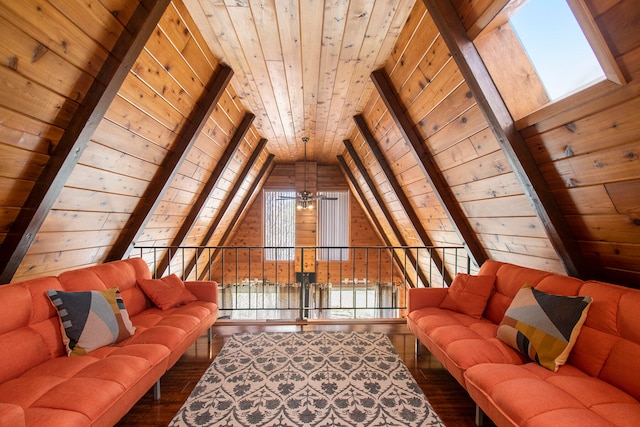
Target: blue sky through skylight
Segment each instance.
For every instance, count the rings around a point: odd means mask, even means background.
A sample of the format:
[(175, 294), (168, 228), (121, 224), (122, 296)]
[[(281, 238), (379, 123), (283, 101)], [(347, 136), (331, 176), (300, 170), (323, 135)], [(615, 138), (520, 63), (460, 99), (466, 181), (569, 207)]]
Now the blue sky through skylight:
[(580, 27), (566, 1), (562, 0), (531, 0), (509, 19), (513, 27), (545, 87), (551, 100), (556, 100), (580, 88), (587, 86), (605, 78), (601, 67)]

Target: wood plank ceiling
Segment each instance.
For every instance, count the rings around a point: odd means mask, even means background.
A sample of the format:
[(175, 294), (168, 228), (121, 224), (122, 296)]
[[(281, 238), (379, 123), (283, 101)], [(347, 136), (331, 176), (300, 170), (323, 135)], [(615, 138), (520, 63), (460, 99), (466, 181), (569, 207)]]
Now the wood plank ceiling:
[(231, 83), (241, 100), (256, 116), (255, 126), (268, 141), (267, 150), (275, 155), (278, 162), (293, 162), (303, 159), (302, 136), (309, 136), (308, 159), (323, 163), (337, 163), (336, 157), (344, 151), (343, 140), (349, 137), (355, 126), (351, 117), (363, 109), (373, 88), (369, 75), (374, 70), (383, 66), (390, 54), (416, 0), (333, 0), (329, 1), (305, 0), (186, 0), (185, 4), (217, 59), (231, 67), (235, 73)]

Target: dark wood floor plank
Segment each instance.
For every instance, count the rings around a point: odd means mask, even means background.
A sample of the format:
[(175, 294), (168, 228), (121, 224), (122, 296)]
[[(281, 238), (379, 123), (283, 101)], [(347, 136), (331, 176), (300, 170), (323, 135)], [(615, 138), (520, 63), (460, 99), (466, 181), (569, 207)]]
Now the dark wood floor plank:
[[(225, 342), (232, 334), (241, 332), (318, 331), (376, 331), (386, 333), (400, 356), (436, 411), (447, 427), (475, 427), (475, 405), (466, 392), (457, 382), (423, 346), (419, 355), (415, 354), (415, 339), (404, 323), (374, 324), (370, 323), (356, 324), (261, 325), (224, 325), (221, 321), (213, 326), (213, 340), (209, 347), (206, 335), (202, 336), (161, 380), (162, 395), (159, 401), (154, 401), (152, 391), (148, 392), (119, 423), (119, 427), (156, 426), (166, 426), (181, 407), (202, 375), (222, 348)], [(492, 425), (488, 419), (486, 424)]]

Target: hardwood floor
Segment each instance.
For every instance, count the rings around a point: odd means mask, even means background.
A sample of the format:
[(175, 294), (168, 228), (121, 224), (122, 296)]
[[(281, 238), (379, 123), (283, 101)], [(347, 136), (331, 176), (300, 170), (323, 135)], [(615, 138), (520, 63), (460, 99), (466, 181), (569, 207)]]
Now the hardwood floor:
[[(120, 422), (117, 426), (166, 426), (187, 398), (199, 379), (224, 345), (226, 338), (237, 332), (314, 331), (318, 330), (333, 331), (356, 331), (369, 330), (382, 332), (388, 335), (396, 350), (414, 377), (435, 410), (448, 427), (475, 427), (475, 405), (466, 392), (457, 382), (423, 346), (418, 357), (415, 353), (415, 339), (404, 323), (364, 324), (326, 324), (284, 325), (256, 324), (252, 325), (227, 325), (220, 321), (213, 326), (213, 342), (208, 346), (206, 335), (202, 336), (161, 380), (161, 388), (162, 394), (160, 400), (154, 400), (152, 390), (147, 393)], [(493, 425), (487, 420), (485, 424)]]

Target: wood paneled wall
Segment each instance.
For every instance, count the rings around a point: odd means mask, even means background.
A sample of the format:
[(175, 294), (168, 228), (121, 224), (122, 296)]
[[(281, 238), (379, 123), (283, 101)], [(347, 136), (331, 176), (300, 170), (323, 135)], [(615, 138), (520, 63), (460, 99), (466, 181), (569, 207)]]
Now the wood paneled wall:
[[(250, 207), (243, 220), (237, 226), (227, 246), (263, 246), (263, 200), (261, 191)], [(276, 281), (275, 265), (269, 262), (263, 262), (262, 253), (256, 250), (251, 252), (251, 266), (246, 262), (248, 251), (243, 251), (244, 259), (238, 265), (234, 262), (235, 252), (229, 251), (225, 261), (224, 283), (230, 283), (252, 277), (247, 275), (252, 270), (259, 278), (264, 267), (266, 279)], [(384, 246), (355, 197), (351, 194), (350, 246)], [(318, 191), (331, 191), (348, 190), (348, 185), (338, 166), (316, 165), (312, 162), (308, 162), (308, 179)], [(264, 190), (302, 190), (302, 177), (299, 165), (285, 164), (277, 164), (264, 185)], [(296, 246), (316, 246), (316, 223), (315, 210), (297, 211), (296, 220)], [(365, 251), (357, 251), (354, 257), (342, 263), (342, 277), (353, 277), (377, 279), (379, 267), (371, 255), (369, 271), (365, 269)], [(338, 282), (341, 275), (339, 262), (319, 262), (316, 269), (314, 251), (305, 251), (305, 271), (316, 271), (317, 277), (324, 282)], [(295, 272), (300, 270), (300, 257), (294, 262), (288, 263), (282, 262), (278, 263), (277, 280), (283, 282), (295, 280)], [(384, 281), (391, 278), (390, 264), (386, 259), (379, 274)], [(215, 280), (222, 280), (221, 261), (217, 259), (212, 276)], [(393, 274), (399, 281), (401, 277), (396, 269)], [(311, 192), (311, 186), (307, 184), (307, 189)], [(236, 279), (236, 268), (240, 273)]]
[(519, 121), (518, 125), (550, 187), (559, 203), (582, 250), (590, 263), (598, 268), (600, 279), (640, 286), (640, 41), (640, 8), (635, 1), (608, 1), (586, 0), (587, 4), (614, 57), (627, 80), (623, 85), (605, 85), (537, 112)]
[[(147, 190), (158, 183), (157, 178), (170, 157), (194, 110), (219, 66), (181, 2), (177, 0), (169, 5), (111, 104), (61, 192), (14, 277), (15, 281), (103, 262), (109, 251), (135, 218)], [(1, 67), (0, 113), (2, 117), (0, 151), (13, 161), (4, 163), (0, 178), (2, 231), (6, 233), (74, 112), (137, 4), (129, 1), (111, 1), (107, 4), (55, 2), (29, 2), (1, 2), (3, 36), (0, 46), (5, 62), (15, 64), (11, 68)], [(228, 86), (164, 194), (157, 208), (135, 242), (139, 246), (160, 246), (170, 244), (189, 212), (246, 112), (232, 88)], [(184, 243), (200, 244), (203, 236), (261, 137), (252, 126), (208, 200), (202, 213)], [(246, 189), (266, 159), (267, 153), (262, 153), (237, 196), (239, 201), (246, 196)], [(225, 213), (230, 218), (240, 203), (236, 200)], [(57, 34), (60, 39), (52, 40), (50, 34)], [(172, 262), (182, 264), (179, 257)]]
[[(601, 85), (527, 115), (516, 123), (564, 214), (583, 252), (599, 271), (596, 276), (604, 279), (637, 286), (640, 281), (640, 204), (639, 129), (637, 125), (639, 106), (637, 80), (640, 64), (640, 37), (628, 34), (631, 28), (640, 34), (640, 10), (633, 1), (586, 2), (627, 80), (625, 86)], [(563, 273), (564, 267), (499, 145), (423, 3), (419, 0), (414, 7), (385, 69), (416, 130), (464, 211), (475, 234), (492, 259)], [(461, 243), (427, 181), (377, 93), (373, 93), (362, 114), (433, 241), (444, 245)], [(498, 1), (452, 1), (470, 35), (476, 35), (488, 23)], [(389, 187), (356, 129), (351, 138), (389, 206), (395, 206)], [(393, 210), (394, 219), (414, 242), (415, 236), (405, 222), (402, 210)]]

